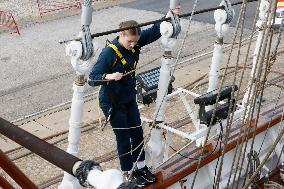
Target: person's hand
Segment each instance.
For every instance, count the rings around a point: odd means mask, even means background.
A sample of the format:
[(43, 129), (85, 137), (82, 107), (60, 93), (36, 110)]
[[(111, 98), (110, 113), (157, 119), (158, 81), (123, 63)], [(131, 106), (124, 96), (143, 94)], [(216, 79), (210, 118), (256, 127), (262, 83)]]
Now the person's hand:
[(123, 76), (123, 74), (118, 72), (115, 73), (109, 74), (108, 73), (105, 77), (105, 79), (108, 80), (116, 80), (114, 81), (120, 80)]
[(172, 10), (174, 14), (179, 15), (181, 14), (181, 6), (179, 5), (177, 5), (175, 9)]

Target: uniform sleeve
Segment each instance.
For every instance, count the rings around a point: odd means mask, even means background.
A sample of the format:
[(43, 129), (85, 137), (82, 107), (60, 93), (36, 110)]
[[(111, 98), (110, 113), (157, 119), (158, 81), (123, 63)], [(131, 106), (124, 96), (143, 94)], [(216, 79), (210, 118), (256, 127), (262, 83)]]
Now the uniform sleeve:
[(104, 75), (110, 73), (111, 69), (112, 66), (116, 58), (115, 52), (110, 48), (105, 48), (101, 53), (96, 63), (93, 67), (89, 75), (88, 84), (91, 86), (96, 86), (104, 84), (106, 84), (106, 82), (100, 82), (94, 80), (102, 80)]
[(141, 47), (149, 44), (157, 40), (161, 37), (160, 30), (160, 23), (157, 23), (152, 26), (152, 27), (142, 31), (141, 34), (141, 36), (138, 42), (138, 45)]

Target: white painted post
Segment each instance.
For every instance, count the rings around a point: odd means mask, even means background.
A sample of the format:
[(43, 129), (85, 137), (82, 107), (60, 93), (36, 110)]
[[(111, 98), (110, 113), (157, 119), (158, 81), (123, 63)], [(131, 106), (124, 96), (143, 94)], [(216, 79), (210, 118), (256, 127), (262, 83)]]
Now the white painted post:
[[(69, 43), (66, 47), (66, 55), (71, 56), (71, 63), (73, 67), (76, 72), (76, 79), (73, 85), (73, 95), (71, 107), (71, 113), (69, 121), (69, 126), (68, 145), (67, 152), (75, 156), (78, 156), (78, 151), (79, 146), (81, 131), (81, 127), (83, 123), (83, 112), (84, 100), (83, 98), (86, 85), (85, 74), (88, 73), (92, 65), (88, 60), (95, 54), (96, 49), (93, 45), (92, 41), (88, 40), (91, 38), (84, 40), (82, 38), (82, 43), (79, 41), (73, 41)], [(89, 27), (92, 21), (92, 11), (91, 2), (87, 0), (83, 2), (82, 10), (81, 23), (85, 29), (85, 33), (80, 32), (80, 37), (85, 38), (84, 34), (90, 35)], [(58, 188), (61, 189), (77, 189), (81, 188), (81, 187), (77, 179), (68, 173), (64, 171), (64, 176), (62, 182)], [(85, 48), (84, 54), (82, 44), (83, 42), (89, 48)], [(81, 61), (81, 59), (85, 61)]]
[[(172, 51), (176, 43), (177, 38), (172, 38), (173, 32), (174, 34), (174, 29), (172, 23), (166, 22), (162, 22), (160, 26), (160, 31), (162, 36), (161, 41), (165, 49), (164, 54), (162, 58), (158, 87), (156, 103), (156, 110), (155, 114), (156, 116), (155, 123), (159, 125), (164, 124), (165, 118), (166, 103), (167, 97), (168, 88), (171, 78), (171, 67), (173, 63)], [(162, 129), (158, 128), (154, 128), (151, 132), (150, 142), (147, 144), (145, 152), (147, 157), (151, 158), (146, 161), (149, 167), (155, 168), (159, 166), (162, 162), (164, 158), (165, 147), (169, 145), (163, 141), (162, 133)], [(175, 9), (178, 4), (178, 0), (170, 0), (170, 8), (171, 10)], [(169, 16), (169, 12), (168, 14), (167, 16)], [(159, 139), (159, 141), (156, 140)]]
[[(217, 39), (214, 45), (214, 47), (212, 61), (210, 68), (209, 77), (209, 84), (207, 92), (210, 92), (218, 89), (218, 85), (219, 79), (220, 68), (224, 61), (223, 48), (224, 42), (223, 44), (223, 39), (227, 32), (228, 31), (229, 23), (227, 23), (227, 18), (228, 16), (226, 11), (221, 9), (217, 9), (219, 10), (214, 11), (215, 27), (215, 29), (217, 33)], [(196, 141), (196, 146), (200, 146), (204, 145), (205, 140), (205, 136), (203, 137), (202, 137)], [(206, 111), (212, 110), (213, 106), (207, 106), (205, 107)], [(216, 134), (211, 132), (213, 131), (211, 131), (210, 135), (214, 135)], [(222, 5), (223, 1), (221, 4)]]
[[(73, 85), (73, 95), (71, 107), (71, 112), (69, 122), (69, 128), (68, 143), (67, 152), (75, 156), (78, 156), (78, 151), (81, 132), (81, 127), (83, 123), (83, 116), (84, 98), (83, 100), (84, 92), (86, 87), (85, 74), (89, 72), (91, 66), (92, 66), (91, 62), (85, 61), (81, 64), (79, 59), (82, 55), (82, 47), (81, 42), (76, 41), (72, 41), (69, 45), (66, 46), (66, 54), (71, 57), (71, 63), (75, 71), (76, 71), (77, 77)], [(77, 189), (81, 188), (81, 187), (77, 179), (68, 173), (64, 171), (64, 176), (62, 182), (58, 188), (61, 189)]]
[(212, 61), (209, 74), (209, 86), (207, 92), (210, 92), (214, 90), (218, 89), (218, 83), (219, 79), (220, 67), (224, 61), (223, 48), (224, 42), (223, 44), (223, 39), (227, 33), (228, 29), (228, 23), (226, 23), (227, 18), (227, 14), (225, 10), (217, 9), (219, 10), (214, 11), (215, 27), (215, 29), (217, 33), (217, 39), (214, 45), (214, 47)]

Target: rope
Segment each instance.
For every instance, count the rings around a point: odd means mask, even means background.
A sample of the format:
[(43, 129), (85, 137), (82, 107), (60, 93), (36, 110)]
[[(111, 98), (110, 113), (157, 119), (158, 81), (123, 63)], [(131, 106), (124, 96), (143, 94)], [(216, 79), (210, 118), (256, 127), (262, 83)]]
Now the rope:
[[(224, 82), (224, 79), (226, 75), (227, 70), (230, 60), (232, 54), (233, 46), (236, 40), (237, 32), (239, 27), (241, 15), (240, 15), (238, 19), (238, 20), (235, 32), (234, 33), (233, 44), (230, 51), (228, 60), (226, 65), (224, 77), (222, 79), (221, 84), (218, 90), (219, 91), (218, 94), (216, 102), (214, 105), (213, 109), (213, 113), (212, 118), (209, 125), (207, 134), (206, 135), (203, 150), (207, 143), (209, 138), (209, 134), (211, 130), (214, 116), (215, 116), (216, 110), (217, 105), (220, 97), (220, 92)], [(193, 189), (194, 185), (198, 172), (201, 162), (201, 158), (199, 158), (198, 164), (196, 169), (192, 184), (191, 189)], [(241, 14), (243, 14), (244, 5), (249, 1), (244, 1), (241, 8)]]
[[(149, 137), (143, 137), (143, 139), (140, 144), (138, 144), (135, 148), (130, 151), (123, 154), (114, 156), (112, 159), (109, 160), (111, 160), (115, 159), (119, 157), (122, 157), (126, 155), (130, 154), (134, 151), (138, 150), (138, 148), (142, 145), (143, 145), (142, 148), (143, 149), (145, 145), (146, 141), (148, 141)], [(141, 155), (140, 153), (137, 159), (139, 159)], [(149, 136), (150, 132), (150, 130), (148, 134), (145, 135), (148, 136)], [(141, 154), (141, 151), (140, 152)]]
[[(216, 150), (219, 144), (221, 149), (222, 140), (223, 130), (224, 129), (222, 129), (219, 134), (217, 140), (217, 142), (214, 148), (211, 152), (211, 153), (205, 156), (202, 156), (202, 159), (205, 159), (211, 156)], [(166, 160), (167, 161), (172, 157), (176, 155), (177, 154), (186, 159), (193, 160), (199, 160), (196, 158), (191, 158), (188, 156), (184, 156), (186, 155), (181, 154), (181, 150), (178, 151), (171, 146), (170, 147), (171, 149), (176, 152), (176, 153), (171, 156), (171, 157)], [(190, 143), (185, 146), (188, 146), (190, 144), (192, 144), (192, 142), (190, 142)], [(184, 149), (183, 147), (182, 149)]]
[(223, 0), (221, 4), (223, 4), (225, 7), (224, 8), (227, 14), (226, 24), (232, 23), (230, 22), (233, 20), (234, 16), (234, 10), (233, 10), (231, 5), (230, 0)]
[[(246, 55), (243, 68), (241, 74), (240, 81), (238, 86), (241, 88), (243, 81), (244, 73), (247, 65), (249, 54), (249, 53), (251, 46), (252, 41), (255, 31), (256, 27), (255, 26), (257, 18), (257, 16), (259, 11), (259, 7), (260, 3), (258, 3), (257, 10), (254, 20), (253, 24), (253, 28), (251, 33), (248, 47), (246, 53)], [(225, 187), (229, 188), (230, 181), (232, 174), (234, 164), (238, 149), (240, 141), (239, 139), (236, 146), (237, 146), (235, 151), (236, 151), (233, 158), (231, 167), (227, 184), (227, 186)], [(240, 94), (240, 90), (238, 90), (236, 99), (238, 99)], [(244, 123), (243, 121), (242, 125)]]
[[(109, 80), (103, 79), (105, 80), (94, 80), (88, 79), (88, 81), (97, 82), (105, 82), (116, 81), (113, 79)], [(122, 78), (131, 74), (135, 72), (138, 68), (136, 68), (128, 72), (126, 72), (126, 73), (122, 75)]]
[[(236, 151), (236, 152), (235, 152), (231, 168), (232, 168), (231, 170), (234, 170), (233, 169), (234, 164), (235, 162), (236, 155), (237, 153), (237, 149)], [(229, 179), (227, 183), (227, 187), (228, 187), (230, 182), (232, 171), (230, 172), (230, 176)], [(233, 185), (234, 184), (236, 176), (237, 170), (237, 168), (234, 175)], [(241, 85), (244, 72), (244, 69), (241, 77), (240, 85)], [(239, 164), (240, 157), (241, 153), (240, 154), (238, 158), (237, 165)], [(246, 115), (247, 109), (247, 107), (245, 107), (244, 115)], [(249, 52), (250, 47), (249, 47), (247, 52), (246, 59), (247, 61), (248, 54), (248, 50)], [(245, 132), (246, 133), (248, 128), (246, 124), (245, 130), (244, 128)], [(242, 125), (244, 125), (245, 121), (245, 119), (243, 119)], [(240, 148), (241, 150), (242, 151), (243, 142)], [(249, 96), (250, 96), (251, 91), (250, 89)], [(249, 112), (251, 112), (251, 108), (250, 107)], [(255, 23), (256, 21), (256, 16), (254, 22)], [(239, 92), (238, 90), (238, 95), (236, 96), (239, 96)], [(240, 143), (240, 139), (238, 142), (238, 144)], [(255, 28), (255, 26), (253, 29), (254, 32)], [(238, 150), (239, 144), (237, 147)], [(244, 62), (246, 63), (248, 61)], [(250, 102), (252, 100), (251, 98)], [(259, 5), (258, 6), (259, 8)], [(258, 57), (257, 58), (258, 60)]]
[(93, 45), (92, 41), (91, 34), (89, 26), (85, 25), (83, 26), (82, 27), (82, 49), (83, 49), (81, 58), (83, 61), (87, 61), (88, 60), (92, 57), (93, 53)]
[(264, 187), (266, 188), (267, 187), (269, 189), (284, 189), (284, 187), (281, 185), (273, 181), (269, 181), (268, 183), (264, 183)]
[[(273, 144), (270, 148), (263, 160), (257, 168), (256, 170), (249, 180), (248, 180), (243, 188), (245, 189), (248, 188), (253, 179), (257, 176), (258, 173), (264, 165), (276, 147), (276, 146), (282, 137), (283, 137), (284, 133), (284, 128), (282, 128), (281, 132), (279, 134)], [(282, 113), (282, 117), (284, 116)]]
[[(274, 106), (273, 113), (271, 114), (275, 115), (276, 111), (276, 108), (280, 100), (281, 95), (282, 91), (282, 89), (280, 89), (280, 91), (278, 95), (277, 99), (275, 103), (275, 108)], [(265, 134), (263, 138), (262, 142), (258, 151), (258, 154), (260, 154), (262, 148), (265, 140), (267, 136), (268, 132), (268, 129), (267, 131), (266, 129)], [(270, 125), (272, 121), (272, 116), (269, 122), (269, 126)]]
[[(236, 64), (234, 72), (233, 86), (236, 82), (236, 78), (238, 70), (238, 66), (240, 58), (240, 52), (242, 45), (242, 41), (244, 26), (244, 22), (245, 12), (247, 7), (247, 3), (245, 1), (242, 8), (241, 14), (239, 18), (242, 20), (241, 25), (241, 30), (238, 45), (238, 50)], [(231, 129), (234, 116), (234, 114), (231, 114), (231, 109), (233, 108), (230, 108), (228, 114), (232, 116), (227, 119), (227, 121), (225, 137), (224, 145), (226, 146), (227, 145), (230, 132)], [(220, 165), (219, 167), (217, 176), (216, 181), (217, 188), (219, 188), (219, 185), (223, 163), (225, 153), (225, 149), (223, 149), (221, 159)], [(233, 109), (233, 113), (236, 107), (232, 103), (232, 101), (230, 101), (230, 107), (234, 106)], [(231, 95), (233, 100), (234, 98), (235, 100), (233, 91), (232, 91)], [(239, 23), (237, 29), (238, 30), (240, 24)], [(240, 20), (238, 22), (240, 23)]]
[[(251, 152), (247, 154), (248, 162), (249, 171), (248, 174), (250, 177), (255, 171), (256, 167), (258, 167), (260, 163), (260, 161), (258, 155), (256, 151), (252, 151), (254, 152)], [(257, 177), (257, 179), (256, 177), (253, 181), (254, 186), (253, 184), (253, 188), (254, 187), (256, 182), (260, 179), (260, 175), (261, 175), (259, 171)]]
[[(214, 171), (214, 176), (213, 189), (215, 189), (217, 184), (217, 177), (216, 179), (218, 164), (219, 166), (220, 155), (221, 151), (219, 151), (219, 154), (216, 164)], [(222, 146), (222, 142), (223, 128), (222, 122), (220, 119), (219, 121), (221, 129), (220, 133), (221, 135), (220, 150)], [(219, 168), (221, 166), (220, 164)]]
[[(284, 146), (283, 144), (280, 155), (278, 158), (276, 165), (279, 165), (282, 155), (284, 152)], [(284, 169), (284, 162), (282, 162), (281, 165), (282, 169)], [(284, 173), (282, 179), (284, 182)], [(280, 127), (279, 129), (278, 133), (280, 131)], [(284, 111), (284, 110), (283, 109), (283, 111)], [(282, 120), (281, 119), (281, 121), (282, 121)]]
[[(268, 57), (269, 57), (272, 41), (272, 34), (270, 29), (267, 29), (265, 35), (262, 36), (266, 39), (263, 46), (263, 51), (264, 52), (260, 53), (265, 55), (266, 49), (267, 51), (268, 49), (267, 58)], [(256, 77), (259, 80), (257, 81), (258, 85), (255, 86), (255, 94), (257, 94), (259, 90), (260, 92), (260, 96), (263, 96), (265, 82), (263, 79), (261, 83), (260, 80), (261, 72), (260, 71)], [(250, 151), (252, 152), (255, 139), (256, 135), (255, 133), (256, 131), (256, 125), (255, 125), (253, 134), (251, 146)], [(272, 18), (274, 18), (274, 15), (272, 14), (270, 14), (267, 22), (268, 24), (268, 28), (271, 28)], [(260, 103), (257, 112), (256, 119), (256, 123), (258, 122), (260, 111), (261, 101)], [(265, 56), (262, 56), (260, 62), (260, 68), (261, 70), (262, 64), (264, 62)], [(267, 50), (267, 43), (268, 35), (271, 34), (268, 48)], [(253, 107), (253, 112), (256, 102), (256, 98), (254, 98), (254, 101), (252, 106), (250, 107)], [(264, 78), (268, 77), (267, 76), (267, 68), (265, 69)], [(243, 164), (244, 158), (245, 155), (243, 155), (241, 166), (242, 168)], [(275, 12), (276, 5), (275, 7), (274, 5), (274, 10), (271, 10), (269, 11), (273, 13)], [(248, 141), (246, 141), (246, 146), (244, 150), (244, 152), (246, 152), (246, 148), (248, 143)], [(266, 66), (268, 66), (269, 58), (265, 59), (267, 60)], [(240, 178), (241, 174), (241, 172), (239, 172), (238, 180)], [(247, 174), (248, 167), (246, 168), (246, 172)], [(270, 10), (272, 8), (273, 6), (270, 6)], [(251, 117), (253, 116), (251, 113)], [(256, 95), (253, 96), (256, 97)], [(238, 187), (238, 182), (237, 185)], [(260, 87), (260, 90), (259, 89)]]

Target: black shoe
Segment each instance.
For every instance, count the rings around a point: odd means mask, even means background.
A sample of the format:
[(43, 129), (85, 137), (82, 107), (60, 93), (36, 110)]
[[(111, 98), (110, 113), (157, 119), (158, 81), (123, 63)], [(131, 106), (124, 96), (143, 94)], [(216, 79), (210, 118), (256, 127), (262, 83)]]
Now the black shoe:
[(148, 167), (146, 165), (144, 168), (136, 170), (136, 172), (138, 172), (144, 179), (150, 183), (152, 183), (156, 181), (157, 179), (155, 175), (149, 171)]
[(149, 183), (148, 181), (144, 179), (140, 173), (141, 172), (133, 171), (133, 173), (131, 177), (130, 176), (129, 181), (133, 181), (136, 182), (137, 185), (142, 188), (148, 185)]

